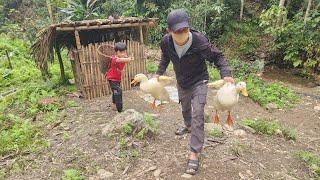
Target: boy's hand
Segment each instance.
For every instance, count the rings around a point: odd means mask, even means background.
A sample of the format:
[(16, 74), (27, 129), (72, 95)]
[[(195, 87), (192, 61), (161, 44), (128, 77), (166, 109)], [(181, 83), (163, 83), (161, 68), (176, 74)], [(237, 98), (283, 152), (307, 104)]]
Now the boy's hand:
[(226, 82), (234, 83), (236, 81), (231, 77), (225, 77), (222, 79)]

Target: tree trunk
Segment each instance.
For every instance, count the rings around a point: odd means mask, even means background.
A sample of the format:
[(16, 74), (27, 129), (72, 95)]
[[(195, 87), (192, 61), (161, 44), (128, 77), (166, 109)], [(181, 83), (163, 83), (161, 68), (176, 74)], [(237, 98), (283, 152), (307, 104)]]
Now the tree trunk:
[(50, 19), (52, 24), (56, 23), (55, 22), (55, 20), (53, 14), (52, 7), (50, 1), (51, 0), (46, 0), (47, 7)]
[(63, 83), (67, 83), (67, 77), (66, 79), (65, 73), (64, 66), (61, 54), (60, 49), (59, 47), (55, 47), (55, 49), (58, 59), (60, 67), (61, 79)]
[(308, 0), (308, 4), (305, 15), (304, 19), (304, 23), (305, 25), (309, 16), (309, 12), (311, 8), (312, 0)]
[(241, 0), (241, 4), (240, 15), (240, 20), (242, 20), (243, 16), (244, 4), (244, 0)]
[(279, 7), (284, 7), (285, 1), (286, 0), (280, 0)]

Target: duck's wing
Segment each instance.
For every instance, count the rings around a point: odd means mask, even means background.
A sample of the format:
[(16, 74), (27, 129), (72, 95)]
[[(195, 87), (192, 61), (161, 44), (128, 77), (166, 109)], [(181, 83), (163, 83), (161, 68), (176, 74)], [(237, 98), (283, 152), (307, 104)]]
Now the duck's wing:
[(217, 89), (222, 87), (226, 82), (225, 81), (221, 79), (222, 80), (218, 80), (207, 84), (209, 88), (213, 88)]

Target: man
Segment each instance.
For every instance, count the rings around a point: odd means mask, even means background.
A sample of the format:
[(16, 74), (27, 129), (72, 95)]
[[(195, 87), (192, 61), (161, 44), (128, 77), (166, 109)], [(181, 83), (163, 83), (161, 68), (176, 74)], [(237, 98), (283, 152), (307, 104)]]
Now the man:
[(156, 77), (163, 75), (170, 61), (174, 64), (173, 65), (177, 80), (178, 95), (182, 106), (182, 113), (184, 120), (184, 127), (179, 128), (176, 132), (177, 135), (182, 135), (186, 133), (191, 133), (190, 144), (190, 154), (185, 173), (193, 175), (197, 173), (199, 165), (199, 161), (198, 157), (202, 149), (204, 141), (204, 107), (206, 103), (207, 89), (207, 82), (209, 77), (205, 60), (215, 64), (219, 68), (221, 76), (226, 82), (234, 82), (226, 59), (222, 53), (210, 43), (208, 39), (204, 35), (197, 31), (190, 29), (188, 14), (182, 9), (177, 9), (170, 12), (167, 18), (168, 30), (170, 32), (163, 37), (161, 43), (162, 57), (156, 73)]

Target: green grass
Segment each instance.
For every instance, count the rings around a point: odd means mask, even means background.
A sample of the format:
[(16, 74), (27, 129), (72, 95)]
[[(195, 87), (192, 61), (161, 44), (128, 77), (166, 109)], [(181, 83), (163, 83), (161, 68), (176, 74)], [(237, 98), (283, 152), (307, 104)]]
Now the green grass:
[(126, 123), (122, 126), (122, 130), (126, 135), (130, 135), (131, 134), (133, 130), (132, 126), (128, 123)]
[(40, 131), (40, 130), (33, 126), (32, 126), (28, 120), (21, 119), (20, 117), (10, 114), (7, 116), (2, 115), (0, 118), (0, 155), (3, 156), (14, 153), (31, 152), (37, 150), (38, 146), (40, 145), (44, 145), (47, 143), (42, 139), (42, 135)]
[[(65, 106), (60, 102), (58, 97), (76, 90), (75, 86), (62, 86), (60, 79), (60, 74), (59, 65), (56, 59), (53, 63), (49, 63), (50, 80), (45, 82), (42, 78), (40, 72), (37, 68), (34, 60), (31, 56), (29, 50), (31, 43), (18, 39), (13, 39), (1, 33), (0, 40), (0, 117), (0, 154), (4, 156), (13, 153), (22, 153), (26, 151), (35, 151), (44, 146), (48, 145), (44, 138), (40, 129), (36, 127), (38, 122), (51, 124), (61, 118), (61, 113)], [(62, 53), (67, 77), (72, 79), (72, 72), (70, 67), (70, 63), (65, 52)], [(45, 98), (56, 98), (57, 102), (45, 105), (39, 104), (39, 101)], [(7, 59), (5, 55), (6, 49), (9, 53), (13, 69), (9, 68)], [(35, 118), (38, 121), (30, 121)], [(74, 105), (73, 103), (68, 105)], [(39, 117), (43, 119), (37, 119)]]
[(209, 134), (210, 136), (220, 138), (224, 136), (223, 132), (220, 130), (216, 128), (215, 128), (213, 129), (209, 132)]
[(296, 156), (308, 166), (311, 171), (317, 179), (320, 179), (320, 156), (317, 156), (316, 154), (306, 151), (301, 151), (297, 153)]
[(251, 98), (262, 106), (265, 107), (270, 103), (275, 103), (278, 107), (279, 108), (290, 108), (294, 106), (298, 99), (298, 97), (294, 92), (294, 91), (287, 87), (281, 84), (276, 83), (272, 83), (266, 84), (263, 81), (252, 75), (247, 78), (247, 87), (250, 99)]
[(135, 133), (135, 137), (136, 137), (141, 140), (145, 139), (147, 134), (156, 134), (158, 132), (159, 126), (159, 122), (153, 119), (153, 118), (150, 113), (145, 112), (144, 115), (144, 121), (146, 125), (146, 127), (142, 128), (136, 135)]
[(68, 170), (64, 170), (64, 174), (62, 178), (62, 180), (83, 180), (85, 179), (84, 176), (83, 176), (81, 171), (74, 169), (66, 169)]
[(267, 121), (263, 119), (254, 120), (250, 119), (245, 119), (240, 122), (244, 125), (248, 126), (254, 129), (257, 133), (269, 135), (273, 135), (276, 134), (277, 130), (280, 130), (280, 126), (277, 124), (279, 123)]
[(230, 150), (231, 154), (235, 156), (239, 157), (243, 155), (245, 149), (245, 145), (238, 141), (236, 141), (232, 142), (232, 143), (229, 150)]
[(243, 125), (253, 128), (257, 133), (262, 134), (271, 135), (275, 135), (281, 132), (281, 135), (287, 140), (294, 140), (294, 142), (297, 138), (297, 132), (295, 129), (291, 129), (287, 127), (280, 126), (277, 122), (273, 121), (269, 121), (262, 119), (252, 120), (254, 119), (245, 119), (240, 122)]

